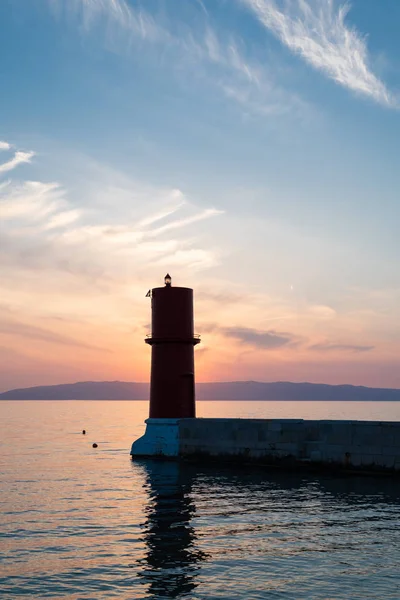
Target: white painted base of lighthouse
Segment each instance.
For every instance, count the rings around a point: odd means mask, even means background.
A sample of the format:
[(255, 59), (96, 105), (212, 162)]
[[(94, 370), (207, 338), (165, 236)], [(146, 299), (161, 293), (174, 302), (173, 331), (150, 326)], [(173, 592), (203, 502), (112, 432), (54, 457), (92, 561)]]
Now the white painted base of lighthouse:
[(171, 458), (178, 457), (179, 453), (179, 423), (180, 419), (174, 418), (150, 418), (145, 421), (146, 425), (146, 430), (143, 436), (133, 443), (130, 453), (132, 457), (162, 457)]

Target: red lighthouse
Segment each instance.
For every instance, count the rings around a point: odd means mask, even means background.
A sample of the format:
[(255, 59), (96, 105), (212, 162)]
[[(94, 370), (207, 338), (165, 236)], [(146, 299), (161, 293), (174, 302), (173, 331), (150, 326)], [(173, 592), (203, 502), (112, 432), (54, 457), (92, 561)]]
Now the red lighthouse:
[(171, 286), (171, 278), (168, 273), (164, 279), (165, 286), (153, 289), (147, 294), (151, 296), (152, 314), (152, 333), (144, 341), (152, 347), (151, 366), (150, 409), (150, 419), (195, 418), (194, 346), (200, 342), (199, 336), (194, 335), (193, 302), (193, 290), (189, 288)]

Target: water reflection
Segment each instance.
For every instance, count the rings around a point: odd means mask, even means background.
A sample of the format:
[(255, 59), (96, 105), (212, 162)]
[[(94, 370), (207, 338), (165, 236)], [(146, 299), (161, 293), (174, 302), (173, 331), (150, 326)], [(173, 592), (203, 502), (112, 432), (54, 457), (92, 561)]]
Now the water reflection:
[(152, 461), (146, 461), (141, 463), (146, 475), (149, 503), (146, 509), (147, 517), (144, 527), (145, 531), (143, 538), (147, 548), (141, 564), (141, 569), (138, 575), (142, 579), (142, 583), (147, 586), (148, 597), (178, 598), (191, 592), (196, 586), (196, 576), (199, 566), (199, 562), (206, 558), (204, 554), (196, 548), (196, 536), (191, 521), (195, 512), (195, 506), (191, 497), (193, 478), (191, 471), (176, 462)]
[[(293, 560), (297, 561), (296, 579), (308, 578), (310, 587), (326, 584), (318, 598), (333, 597), (337, 580), (329, 574), (341, 565), (341, 577), (346, 579), (348, 589), (336, 597), (349, 597), (348, 590), (357, 585), (361, 570), (366, 569), (377, 584), (386, 586), (380, 579), (384, 564), (382, 551), (385, 547), (393, 558), (384, 566), (388, 573), (396, 572), (400, 488), (398, 480), (356, 477), (319, 476), (303, 473), (287, 473), (248, 467), (192, 465), (158, 461), (135, 462), (135, 468), (139, 468), (144, 476), (146, 493), (145, 519), (141, 540), (145, 546), (143, 556), (136, 564), (139, 569), (138, 576), (147, 598), (269, 597), (265, 593), (275, 594), (279, 590), (291, 590), (291, 583), (287, 576)], [(307, 566), (311, 559), (317, 580)], [(368, 553), (359, 549), (366, 546)]]
[(332, 474), (325, 475), (306, 472), (288, 472), (254, 466), (231, 466), (222, 464), (217, 467), (213, 466), (208, 467), (202, 466), (198, 467), (192, 480), (192, 484), (195, 490), (194, 498), (203, 492), (210, 504), (210, 490), (216, 490), (229, 502), (229, 498), (238, 497), (245, 501), (257, 500), (257, 505), (261, 512), (267, 505), (272, 493), (278, 491), (281, 497), (293, 500), (301, 498), (304, 491), (317, 490), (320, 496), (329, 504), (333, 502), (340, 504), (344, 507), (366, 502), (368, 500), (373, 503), (382, 502), (386, 505), (400, 505), (400, 478), (389, 476), (375, 476)]

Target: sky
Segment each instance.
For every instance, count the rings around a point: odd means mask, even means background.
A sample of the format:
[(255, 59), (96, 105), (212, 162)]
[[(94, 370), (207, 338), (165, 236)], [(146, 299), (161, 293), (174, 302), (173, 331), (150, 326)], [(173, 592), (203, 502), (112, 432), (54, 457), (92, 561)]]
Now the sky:
[(150, 348), (142, 341), (150, 326), (149, 288), (160, 286), (168, 270), (173, 284), (195, 288), (195, 328), (203, 340), (195, 349), (197, 381), (304, 381), (400, 388), (400, 172), (398, 160), (400, 153), (400, 1), (385, 0), (197, 0), (1, 0), (0, 11), (0, 389), (91, 380), (149, 381)]

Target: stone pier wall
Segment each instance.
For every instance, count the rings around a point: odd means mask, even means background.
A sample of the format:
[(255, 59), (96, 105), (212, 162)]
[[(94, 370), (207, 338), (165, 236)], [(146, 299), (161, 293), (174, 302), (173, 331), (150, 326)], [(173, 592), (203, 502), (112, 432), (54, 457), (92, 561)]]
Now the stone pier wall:
[(182, 457), (202, 457), (226, 459), (232, 462), (236, 460), (245, 460), (280, 466), (290, 465), (343, 467), (348, 469), (400, 471), (400, 422), (340, 421), (324, 421), (277, 419), (199, 419), (177, 419), (178, 433), (178, 455)]

